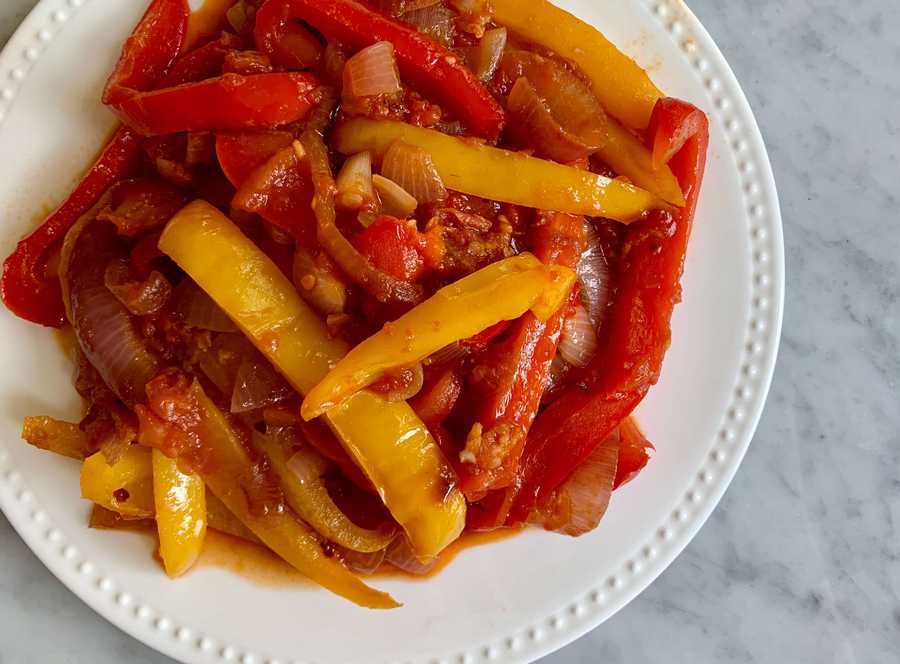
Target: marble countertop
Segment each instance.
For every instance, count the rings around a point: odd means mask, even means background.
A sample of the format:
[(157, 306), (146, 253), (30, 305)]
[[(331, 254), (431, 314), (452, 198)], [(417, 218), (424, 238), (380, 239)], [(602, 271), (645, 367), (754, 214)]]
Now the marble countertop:
[[(746, 460), (718, 509), (690, 546), (648, 590), (604, 625), (543, 661), (547, 664), (614, 664), (788, 662), (792, 664), (900, 662), (900, 200), (900, 30), (900, 4), (895, 0), (742, 1), (690, 0), (690, 4), (719, 44), (743, 84), (767, 141), (781, 195), (786, 237), (788, 283), (783, 345), (769, 402)], [(42, 566), (0, 515), (0, 662), (18, 664), (75, 662), (149, 664), (171, 662), (125, 635), (88, 609)], [(6, 40), (36, 0), (3, 0), (0, 10), (0, 45)]]

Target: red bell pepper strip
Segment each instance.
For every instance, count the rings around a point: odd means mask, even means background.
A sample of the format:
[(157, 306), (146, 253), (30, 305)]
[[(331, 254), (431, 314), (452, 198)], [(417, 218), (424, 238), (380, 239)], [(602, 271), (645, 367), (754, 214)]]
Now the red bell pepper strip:
[(149, 136), (188, 131), (233, 130), (274, 127), (301, 119), (321, 100), (318, 82), (312, 75), (304, 73), (272, 73), (247, 76), (227, 74), (217, 78), (132, 95), (117, 102), (112, 106), (123, 122), (142, 135)]
[(647, 130), (647, 137), (649, 144), (652, 148), (652, 167), (657, 169), (666, 164), (679, 152), (689, 138), (700, 132), (707, 122), (705, 114), (696, 107), (689, 103), (679, 99), (666, 97), (658, 100), (654, 107)]
[(650, 458), (650, 451), (655, 449), (653, 445), (642, 433), (633, 417), (627, 417), (619, 426), (617, 430), (619, 437), (619, 455), (613, 490), (635, 478), (647, 464)]
[(216, 138), (216, 153), (221, 169), (230, 182), (238, 189), (254, 171), (268, 161), (281, 150), (291, 146), (294, 138), (290, 132), (278, 130), (229, 133), (217, 133)]
[(316, 250), (316, 221), (311, 207), (314, 193), (308, 164), (299, 159), (293, 147), (289, 145), (276, 153), (267, 161), (253, 171), (244, 181), (233, 198), (232, 205), (236, 208), (259, 215), (268, 222), (287, 232), (301, 245), (311, 250)]
[(102, 99), (104, 104), (111, 105), (131, 95), (136, 90), (148, 90), (155, 86), (166, 73), (179, 54), (187, 32), (190, 9), (186, 0), (153, 0), (143, 17), (125, 44), (120, 58), (106, 85)]
[(351, 49), (361, 49), (380, 41), (387, 41), (393, 44), (401, 76), (416, 89), (448, 108), (472, 133), (494, 141), (499, 135), (504, 123), (504, 110), (483, 85), (455, 54), (414, 29), (384, 16), (353, 0), (268, 0), (257, 13), (255, 35), (258, 50), (267, 52), (283, 31), (285, 23), (293, 19), (304, 21), (330, 39), (340, 42)]
[(206, 79), (221, 75), (227, 54), (243, 48), (243, 39), (224, 31), (219, 38), (189, 52), (177, 59), (170, 69), (167, 75), (162, 79), (157, 87), (166, 88)]
[(536, 504), (546, 499), (603, 440), (629, 415), (658, 379), (671, 336), (670, 323), (672, 312), (681, 295), (680, 281), (694, 213), (705, 168), (708, 143), (708, 121), (704, 114), (701, 126), (669, 163), (685, 193), (686, 205), (674, 216), (667, 212), (657, 212), (628, 228), (620, 261), (620, 279), (617, 294), (609, 320), (609, 329), (605, 345), (587, 370), (583, 384), (569, 386), (539, 417), (532, 428), (523, 457), (516, 499), (506, 523), (522, 523)]
[(141, 154), (141, 139), (136, 133), (124, 127), (120, 127), (94, 164), (68, 198), (36, 229), (19, 243), (14, 251), (4, 262), (0, 292), (7, 307), (21, 318), (49, 327), (61, 327), (66, 320), (58, 279), (46, 275), (48, 259), (77, 220), (94, 206), (110, 186), (133, 173), (139, 163)]
[[(475, 421), (481, 428), (481, 454), (475, 452), (474, 457), (456, 464), (461, 488), (470, 500), (476, 499), (489, 490), (507, 487), (513, 482), (528, 432), (537, 413), (552, 360), (556, 353), (565, 321), (570, 312), (567, 306), (546, 321), (541, 321), (529, 312), (513, 323), (511, 331), (489, 351), (489, 358), (483, 367), (481, 384), (487, 388), (477, 398), (479, 405)], [(575, 269), (586, 245), (585, 222), (583, 217), (558, 213), (542, 213), (535, 227), (534, 253), (542, 262), (562, 265)]]

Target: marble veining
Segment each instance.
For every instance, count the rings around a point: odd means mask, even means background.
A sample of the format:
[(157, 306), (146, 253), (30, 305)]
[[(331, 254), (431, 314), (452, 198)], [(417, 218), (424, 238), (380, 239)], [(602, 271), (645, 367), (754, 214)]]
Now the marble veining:
[[(745, 88), (766, 139), (780, 192), (785, 228), (788, 283), (783, 342), (772, 392), (755, 440), (735, 480), (709, 521), (685, 552), (649, 589), (604, 625), (543, 661), (548, 664), (688, 662), (726, 664), (761, 662), (877, 664), (900, 661), (900, 282), (900, 113), (900, 4), (894, 0), (755, 2), (693, 0), (689, 2), (721, 47)], [(170, 662), (100, 619), (51, 576), (0, 516), (0, 538), (4, 564), (0, 574), (0, 663), (76, 662), (154, 664)], [(0, 44), (4, 43), (35, 1), (4, 0), (0, 9)]]

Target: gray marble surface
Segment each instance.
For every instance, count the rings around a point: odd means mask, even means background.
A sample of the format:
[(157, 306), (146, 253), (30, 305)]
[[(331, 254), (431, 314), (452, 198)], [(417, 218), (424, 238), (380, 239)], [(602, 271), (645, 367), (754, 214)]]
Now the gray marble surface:
[[(744, 86), (767, 140), (781, 196), (786, 231), (788, 290), (783, 345), (771, 396), (753, 445), (733, 485), (698, 537), (656, 583), (615, 617), (575, 643), (544, 660), (547, 664), (688, 662), (696, 664), (760, 662), (878, 664), (900, 662), (900, 206), (900, 4), (895, 0), (755, 0), (691, 0), (690, 4), (719, 43)], [(170, 661), (126, 636), (94, 614), (50, 575), (0, 516), (0, 663), (158, 664)], [(9, 36), (36, 0), (1, 0), (0, 45)]]

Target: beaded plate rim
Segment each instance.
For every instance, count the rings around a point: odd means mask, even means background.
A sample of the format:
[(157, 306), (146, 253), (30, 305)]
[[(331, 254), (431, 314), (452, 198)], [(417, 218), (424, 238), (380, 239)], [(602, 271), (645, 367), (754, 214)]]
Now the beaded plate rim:
[[(737, 470), (756, 429), (772, 379), (779, 344), (784, 302), (784, 251), (781, 218), (774, 178), (760, 131), (742, 89), (721, 52), (697, 18), (681, 0), (637, 0), (667, 31), (703, 83), (713, 110), (710, 118), (724, 129), (741, 178), (753, 262), (752, 307), (741, 364), (731, 400), (709, 455), (666, 520), (655, 529), (653, 537), (632, 554), (619, 571), (536, 623), (522, 626), (504, 637), (451, 654), (421, 657), (413, 661), (432, 664), (514, 663), (532, 661), (571, 642), (609, 618), (643, 590), (675, 559), (691, 540), (714, 509)], [(81, 554), (38, 502), (21, 472), (10, 464), (9, 455), (0, 441), (0, 506), (15, 529), (50, 571), (99, 614), (134, 637), (172, 657), (187, 662), (238, 662), (245, 664), (301, 664), (300, 660), (263, 656), (217, 635), (196, 633), (190, 626), (180, 624), (136, 597)], [(40, 0), (0, 54), (0, 127), (32, 67), (67, 23), (89, 0)]]

